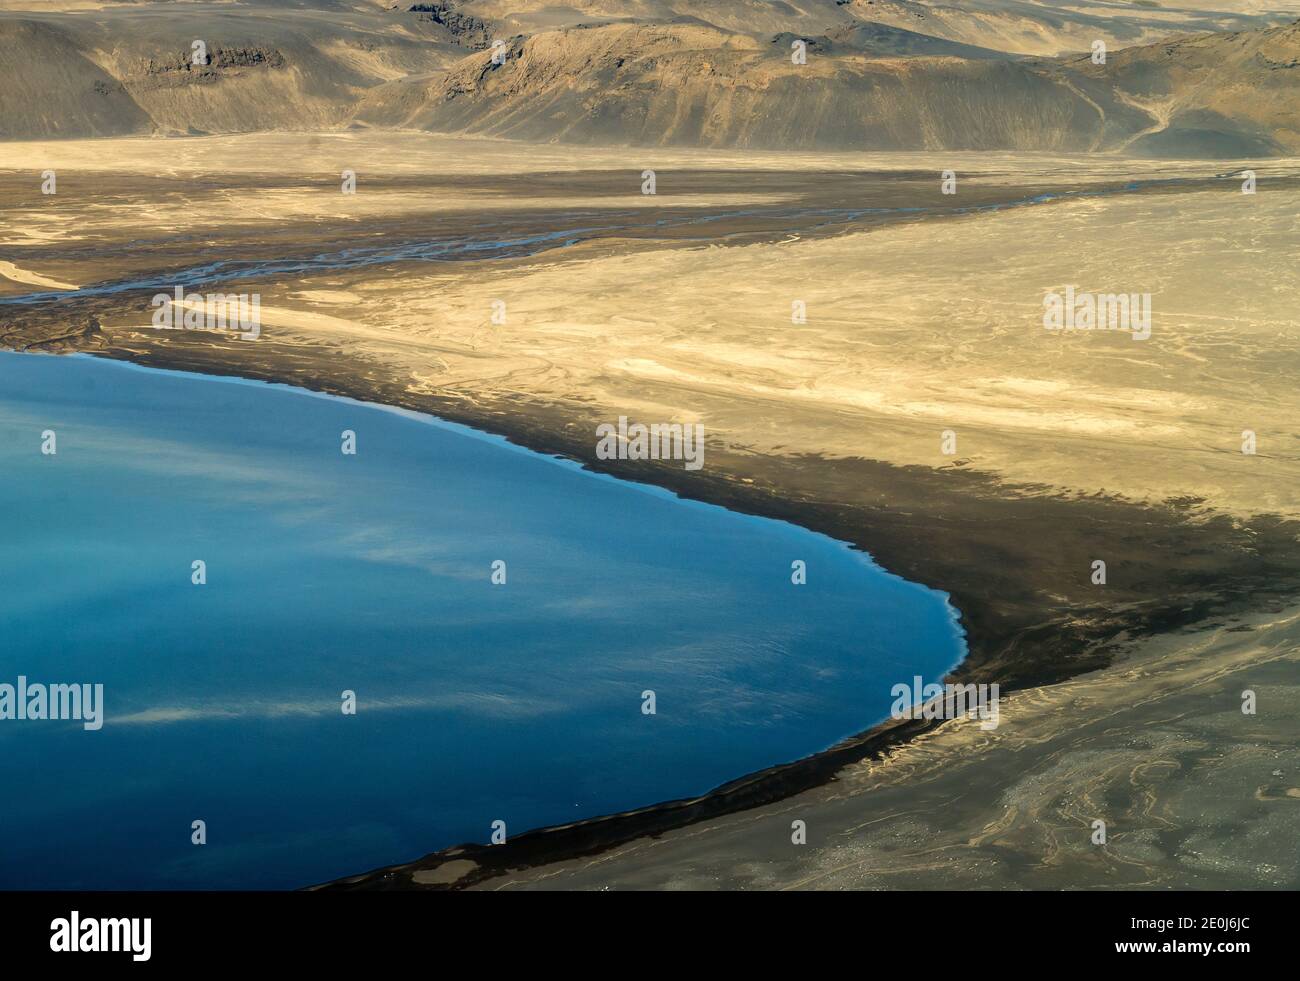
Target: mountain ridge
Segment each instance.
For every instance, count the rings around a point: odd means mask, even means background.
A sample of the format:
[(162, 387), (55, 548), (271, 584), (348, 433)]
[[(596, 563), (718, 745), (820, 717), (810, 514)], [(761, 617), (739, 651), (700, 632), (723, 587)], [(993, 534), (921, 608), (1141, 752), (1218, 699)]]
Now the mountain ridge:
[[(799, 1), (788, 20), (825, 26), (824, 33), (755, 30), (775, 22), (772, 5), (741, 4), (763, 13), (746, 31), (717, 25), (738, 14), (709, 0), (661, 0), (647, 5), (669, 20), (654, 22), (620, 16), (633, 6), (618, 0), (583, 3), (551, 18), (559, 25), (509, 34), (510, 28), (545, 18), (526, 3), (426, 0), (387, 7), (369, 0), (262, 0), (254, 5), (210, 3), (198, 17), (190, 6), (146, 0), (128, 7), (40, 15), (0, 11), (0, 139), (213, 133), (371, 126), (571, 143), (849, 150), (999, 150), (1130, 153), (1147, 156), (1255, 157), (1300, 153), (1300, 21), (1243, 31), (1171, 35), (1153, 43), (1109, 49), (1102, 65), (1085, 55), (1027, 56), (864, 18), (864, 9), (908, 14), (917, 24), (952, 13), (937, 0)], [(1039, 9), (1033, 0), (979, 0), (970, 10), (1023, 17)], [(190, 56), (195, 34), (202, 34), (210, 61), (195, 65)], [(801, 41), (806, 45), (806, 64), (791, 58)], [(580, 22), (589, 8), (606, 15)]]

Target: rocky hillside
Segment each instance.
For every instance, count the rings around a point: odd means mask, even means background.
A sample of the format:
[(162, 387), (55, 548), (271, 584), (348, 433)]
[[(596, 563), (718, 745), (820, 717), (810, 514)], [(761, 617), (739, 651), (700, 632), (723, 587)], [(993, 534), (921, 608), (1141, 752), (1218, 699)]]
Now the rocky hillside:
[(1118, 101), (1128, 109), (1139, 109), (1148, 122), (1136, 132), (1127, 132), (1128, 126), (1112, 126), (1101, 148), (1155, 156), (1203, 156), (1214, 157), (1288, 155), (1300, 154), (1300, 21), (1268, 30), (1177, 38), (1153, 45), (1113, 52), (1104, 66), (1093, 65), (1088, 58), (1076, 58), (1049, 69), (1069, 78), (1078, 88), (1112, 108)]
[(807, 64), (792, 64), (788, 33), (763, 41), (698, 25), (643, 26), (623, 24), (561, 30), (512, 39), (500, 66), (485, 51), (430, 79), (392, 83), (368, 92), (355, 117), (375, 125), (403, 126), (535, 140), (770, 148), (899, 149), (1013, 149), (1031, 151), (1123, 151), (1149, 155), (1235, 157), (1300, 153), (1300, 27), (1295, 24), (1260, 31), (1198, 36), (1110, 52), (1103, 66), (1086, 57), (1008, 60), (999, 58), (893, 54), (898, 38), (885, 32), (858, 46), (810, 38)]
[[(788, 148), (933, 150), (998, 149), (1056, 152), (1117, 151), (1146, 155), (1237, 157), (1300, 153), (1300, 27), (1259, 11), (1254, 0), (1187, 0), (1176, 10), (1153, 2), (1082, 0), (1063, 6), (1030, 0), (576, 0), (562, 6), (522, 0), (262, 0), (195, 4), (161, 0), (40, 14), (9, 9), (29, 0), (0, 0), (0, 139), (371, 126), (417, 128), (545, 141)], [(1023, 54), (1091, 36), (1109, 42), (1104, 65), (1077, 54), (1048, 57)], [(1172, 36), (1165, 29), (1237, 23), (1252, 29)], [(195, 40), (204, 42), (208, 60), (196, 64), (191, 54)], [(1123, 47), (1124, 37), (1144, 39), (1155, 32), (1162, 40)], [(83, 0), (50, 0), (49, 6), (75, 6)], [(806, 63), (790, 57), (806, 43)]]
[(1016, 54), (1050, 56), (1088, 50), (1097, 38), (1114, 48), (1149, 43), (1177, 33), (1220, 32), (1258, 29), (1300, 16), (1300, 0), (1010, 0), (561, 0), (457, 0), (457, 8), (500, 24), (507, 34), (532, 34), (580, 24), (693, 22), (730, 32), (770, 36), (784, 31), (820, 36), (860, 23), (879, 24), (949, 41)]
[(642, 26), (633, 24), (567, 29), (512, 40), (503, 65), (494, 65), (489, 53), (478, 54), (427, 81), (392, 83), (369, 93), (356, 118), (371, 123), (537, 140), (779, 148), (986, 148), (1029, 145), (1037, 149), (1083, 149), (1092, 143), (1095, 114), (1088, 100), (1051, 72), (1032, 69), (1015, 61), (945, 57), (897, 57), (811, 40), (806, 64), (793, 64), (789, 34), (762, 41), (699, 25)]
[[(424, 14), (388, 12), (372, 4), (360, 11), (326, 2), (306, 8), (263, 0), (259, 7), (151, 3), (57, 14), (0, 14), (0, 138), (244, 131), (281, 128), (307, 129), (344, 124), (365, 91), (390, 80), (448, 67), (467, 53), (447, 29)], [(205, 44), (209, 63), (195, 65), (192, 54), (195, 40)]]

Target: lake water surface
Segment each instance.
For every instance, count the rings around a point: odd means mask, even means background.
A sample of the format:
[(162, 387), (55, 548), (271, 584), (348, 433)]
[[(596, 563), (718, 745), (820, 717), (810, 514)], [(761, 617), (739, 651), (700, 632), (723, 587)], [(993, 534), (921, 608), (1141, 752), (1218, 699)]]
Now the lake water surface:
[[(937, 680), (965, 654), (961, 631), (945, 595), (886, 573), (845, 545), (785, 523), (745, 516), (606, 477), (433, 418), (256, 383), (155, 371), (92, 358), (0, 354), (0, 683), (103, 683), (106, 719), (98, 732), (69, 721), (0, 720), (0, 888), (275, 888), (300, 886), (393, 863), (462, 841), (487, 842), (496, 819), (512, 833), (704, 792), (734, 777), (821, 750), (887, 717), (893, 684)], [(342, 430), (356, 432), (356, 456), (340, 453)], [(807, 585), (791, 584), (793, 560), (807, 562)], [(191, 844), (192, 821), (206, 821), (207, 845)], [(206, 562), (207, 584), (191, 583), (192, 561)], [(343, 691), (356, 692), (356, 715), (340, 711)], [(56, 432), (57, 454), (41, 453), (44, 431)], [(506, 562), (506, 584), (491, 583), (493, 561)], [(656, 714), (642, 713), (644, 691), (655, 692)]]

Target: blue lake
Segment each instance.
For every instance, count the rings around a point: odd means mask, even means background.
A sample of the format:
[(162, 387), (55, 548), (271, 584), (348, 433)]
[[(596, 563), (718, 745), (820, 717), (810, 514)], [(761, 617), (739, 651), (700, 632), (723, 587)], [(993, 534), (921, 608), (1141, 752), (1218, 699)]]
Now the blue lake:
[[(893, 684), (937, 680), (965, 654), (962, 632), (944, 594), (890, 575), (845, 545), (788, 524), (741, 515), (614, 479), (436, 419), (275, 386), (156, 371), (91, 358), (0, 354), (0, 683), (103, 683), (104, 723), (96, 732), (75, 721), (0, 719), (0, 888), (288, 888), (360, 872), (464, 841), (488, 842), (493, 821), (504, 820), (510, 833), (701, 793), (745, 773), (814, 753), (887, 717)], [(807, 563), (807, 585), (791, 584), (792, 561)], [(356, 432), (357, 454), (340, 452), (342, 430)], [(192, 821), (206, 822), (207, 844), (191, 844)], [(207, 584), (191, 583), (193, 561), (205, 561)], [(341, 711), (343, 691), (356, 692), (356, 714)], [(57, 453), (42, 454), (44, 431), (56, 433)], [(491, 582), (494, 561), (505, 561), (506, 583)], [(655, 692), (655, 715), (642, 713), (644, 691)]]

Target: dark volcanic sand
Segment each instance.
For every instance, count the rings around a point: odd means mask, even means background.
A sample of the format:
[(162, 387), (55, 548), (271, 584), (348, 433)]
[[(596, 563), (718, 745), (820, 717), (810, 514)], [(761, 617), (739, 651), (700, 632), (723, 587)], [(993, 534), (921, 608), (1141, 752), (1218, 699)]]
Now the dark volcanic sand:
[[(97, 323), (147, 309), (151, 287), (98, 296), (72, 295), (37, 305), (0, 305), (0, 343), (19, 349), (82, 350), (153, 366), (255, 378), (419, 410), (498, 433), (540, 452), (563, 454), (600, 470), (745, 512), (784, 519), (862, 547), (892, 572), (950, 593), (967, 633), (969, 655), (952, 680), (1002, 683), (1005, 691), (1053, 683), (1107, 665), (1129, 641), (1210, 618), (1279, 604), (1300, 586), (1296, 525), (1263, 517), (1239, 524), (1225, 517), (1192, 520), (1190, 500), (1149, 507), (1104, 498), (1064, 499), (962, 469), (901, 468), (866, 460), (830, 460), (811, 455), (773, 456), (710, 448), (709, 468), (696, 473), (658, 464), (595, 461), (590, 434), (601, 420), (578, 404), (541, 404), (521, 398), (497, 402), (411, 393), (407, 379), (378, 363), (339, 360), (332, 352), (264, 337), (255, 344), (187, 333), (117, 336), (99, 331)], [(672, 802), (574, 825), (525, 833), (498, 847), (468, 845), (334, 884), (338, 888), (445, 887), (448, 883), (412, 882), (412, 873), (468, 858), (477, 864), (453, 885), (466, 886), (505, 871), (596, 852), (622, 842), (791, 796), (831, 780), (842, 767), (916, 735), (934, 724), (916, 721), (879, 726), (814, 757), (743, 777), (695, 800)], [(349, 228), (292, 226), (254, 244), (235, 229), (204, 243), (182, 237), (115, 245), (130, 252), (133, 276), (163, 275), (234, 253), (244, 260), (310, 256), (358, 244)], [(788, 204), (710, 224), (708, 235), (721, 243), (833, 229), (806, 209), (844, 206), (845, 175), (802, 175), (810, 184), (794, 212)], [(514, 219), (480, 213), (438, 223), (439, 236), (482, 223), (525, 235), (569, 221), (541, 210)], [(56, 267), (37, 248), (13, 253), (15, 262), (81, 283), (77, 271), (94, 267), (96, 257), (88, 247), (84, 255), (63, 253)], [(618, 238), (670, 239), (700, 227), (689, 222), (666, 230), (652, 220), (687, 215), (677, 207), (629, 218), (638, 226), (608, 232)], [(882, 201), (937, 205), (931, 174), (923, 187), (903, 177), (880, 193)], [(420, 218), (396, 218), (379, 226), (386, 246), (421, 240)], [(1046, 188), (988, 188), (983, 203), (1019, 201)], [(1106, 554), (1111, 577), (1103, 595), (1088, 581), (1089, 560)], [(259, 278), (216, 279), (223, 290), (257, 288)], [(105, 181), (105, 194), (144, 191)], [(599, 193), (608, 175), (594, 175), (588, 193)], [(598, 217), (612, 228), (626, 219), (606, 214)], [(886, 220), (921, 220), (895, 211)], [(566, 174), (563, 192), (578, 193)], [(8, 284), (9, 295), (32, 289)]]
[[(490, 405), (411, 395), (401, 378), (386, 378), (382, 366), (363, 367), (264, 342), (192, 349), (173, 343), (153, 352), (110, 350), (106, 354), (153, 366), (286, 382), (310, 389), (424, 411), (500, 434), (537, 451), (565, 455), (604, 472), (669, 488), (679, 494), (752, 514), (787, 520), (861, 547), (892, 572), (950, 593), (967, 633), (969, 655), (949, 680), (1001, 683), (1004, 692), (1056, 682), (1110, 664), (1128, 641), (1239, 612), (1279, 607), (1300, 588), (1300, 552), (1295, 524), (1263, 518), (1240, 525), (1225, 517), (1193, 522), (1186, 501), (1153, 508), (1101, 498), (1076, 500), (1039, 496), (971, 471), (895, 467), (870, 461), (764, 456), (712, 450), (708, 469), (696, 473), (657, 464), (594, 460), (590, 434), (599, 420), (572, 409), (519, 403)], [(884, 724), (813, 757), (740, 778), (703, 797), (516, 836), (503, 846), (466, 845), (335, 885), (348, 888), (407, 888), (411, 872), (470, 857), (478, 865), (455, 885), (467, 886), (503, 871), (596, 852), (624, 841), (781, 799), (831, 780), (837, 771), (935, 725), (919, 720)], [(1088, 580), (1088, 559), (1097, 553), (1109, 556), (1110, 578), (1103, 597)], [(256, 361), (238, 357), (255, 346)]]

